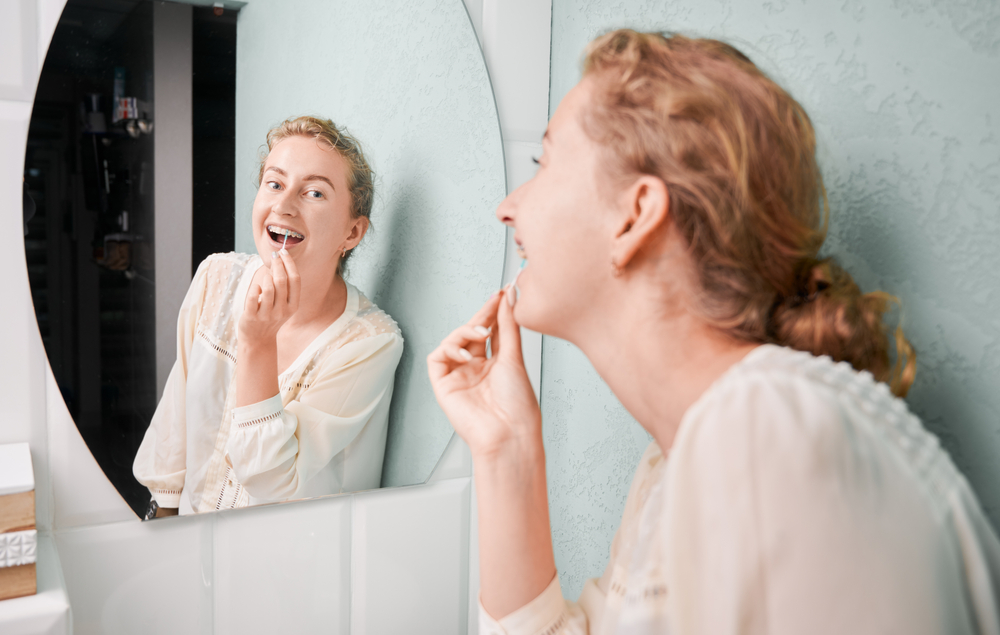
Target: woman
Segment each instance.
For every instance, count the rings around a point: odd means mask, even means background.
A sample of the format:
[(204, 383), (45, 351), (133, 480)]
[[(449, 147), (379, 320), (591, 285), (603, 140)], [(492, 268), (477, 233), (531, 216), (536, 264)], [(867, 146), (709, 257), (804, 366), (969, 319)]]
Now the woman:
[[(825, 199), (810, 121), (798, 104), (735, 49), (715, 41), (618, 31), (594, 40), (588, 49), (583, 80), (562, 101), (548, 126), (536, 176), (505, 199), (496, 215), (512, 228), (527, 265), (516, 280), (445, 340), (427, 361), (438, 401), (473, 453), (479, 518), (481, 633), (996, 633), (1000, 545), (963, 477), (901, 400), (915, 373), (913, 352), (897, 330), (897, 351), (909, 360), (891, 369), (883, 316), (890, 297), (878, 293), (862, 295), (847, 273), (817, 256), (825, 230)], [(561, 598), (551, 548), (540, 413), (520, 358), (519, 324), (578, 345), (625, 406), (654, 438), (639, 464), (604, 576), (587, 583), (577, 604)]]
[(395, 322), (342, 278), (343, 264), (368, 231), (373, 191), (372, 174), (356, 141), (328, 120), (302, 117), (285, 121), (267, 134), (267, 154), (262, 158), (252, 216), (256, 254), (214, 254), (201, 263), (180, 310), (178, 321), (178, 358), (168, 378), (163, 395), (134, 462), (134, 475), (150, 490), (157, 515), (183, 514), (379, 487), (394, 374), (404, 343)]

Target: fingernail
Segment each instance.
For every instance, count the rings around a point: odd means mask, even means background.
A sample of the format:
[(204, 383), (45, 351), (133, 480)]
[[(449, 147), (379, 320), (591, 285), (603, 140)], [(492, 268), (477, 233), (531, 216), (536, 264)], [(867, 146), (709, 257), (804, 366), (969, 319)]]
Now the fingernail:
[(493, 292), (489, 298), (489, 300), (491, 300), (497, 297), (497, 296), (500, 292), (499, 290), (494, 292)]
[(471, 361), (473, 357), (471, 353), (468, 350), (464, 349), (459, 349), (459, 352), (462, 357), (467, 361)]
[(277, 258), (278, 256), (278, 252), (272, 252), (271, 257), (273, 259)]
[(284, 248), (282, 248), (279, 253), (284, 254), (282, 255), (287, 255), (288, 253), (286, 249)]
[(514, 305), (516, 300), (515, 296), (517, 292), (516, 291), (516, 286), (508, 291), (506, 295), (508, 303), (512, 308)]
[(492, 332), (488, 328), (478, 325), (474, 327), (474, 330), (478, 333), (483, 336), (489, 336), (490, 332)]

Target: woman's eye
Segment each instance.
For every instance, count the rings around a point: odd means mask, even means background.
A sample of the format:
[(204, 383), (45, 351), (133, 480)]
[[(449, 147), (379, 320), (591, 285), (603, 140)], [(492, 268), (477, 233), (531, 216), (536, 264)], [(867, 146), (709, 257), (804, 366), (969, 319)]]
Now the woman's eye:
[(280, 185), (278, 183), (271, 181), (273, 182), (267, 182), (266, 185), (269, 189), (276, 190), (280, 189)]
[(541, 165), (540, 164), (539, 158), (533, 157), (531, 158), (532, 162), (537, 165)]
[(307, 196), (314, 198), (322, 198), (323, 196), (322, 192), (317, 191), (313, 190), (313, 191), (308, 191)]

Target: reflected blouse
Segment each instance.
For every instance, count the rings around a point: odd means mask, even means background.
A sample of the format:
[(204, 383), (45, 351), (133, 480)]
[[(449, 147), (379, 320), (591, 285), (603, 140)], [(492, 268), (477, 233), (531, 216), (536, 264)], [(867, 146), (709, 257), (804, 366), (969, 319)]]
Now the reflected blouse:
[(999, 543), (968, 484), (934, 437), (884, 385), (842, 363), (777, 346), (763, 345), (729, 370), (686, 412), (667, 458), (653, 442), (640, 461), (603, 576), (587, 581), (578, 602), (563, 600), (557, 577), (538, 598), (497, 622), (480, 607), (480, 635), (657, 634), (944, 634), (998, 633)]
[(394, 374), (404, 342), (395, 322), (350, 284), (344, 313), (303, 350), (297, 359), (278, 377), (280, 393), (265, 401), (236, 408), (234, 374), (237, 363), (237, 328), (251, 280), (263, 261), (256, 255), (231, 253), (211, 255), (199, 266), (179, 312), (177, 332), (177, 359), (167, 380), (163, 394), (133, 463), (134, 476), (148, 488), (159, 507), (178, 508), (181, 514), (375, 488), (380, 484)]

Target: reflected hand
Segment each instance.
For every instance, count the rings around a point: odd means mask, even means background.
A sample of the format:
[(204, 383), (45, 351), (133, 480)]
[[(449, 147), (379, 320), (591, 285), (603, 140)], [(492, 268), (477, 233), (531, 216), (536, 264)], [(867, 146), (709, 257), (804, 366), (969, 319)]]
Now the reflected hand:
[[(519, 326), (514, 317), (512, 304), (507, 299), (517, 292), (510, 287), (491, 298), (468, 323), (453, 331), (427, 358), (431, 383), (437, 400), (459, 435), (469, 446), (474, 457), (494, 456), (505, 451), (528, 447), (539, 447), (541, 442), (541, 413), (523, 362)], [(489, 338), (492, 357), (486, 358), (486, 347)]]
[(274, 342), (279, 329), (297, 310), (300, 296), (300, 279), (295, 263), (286, 250), (282, 249), (272, 259), (270, 269), (262, 267), (246, 297), (244, 311), (239, 322), (239, 341), (244, 342)]

